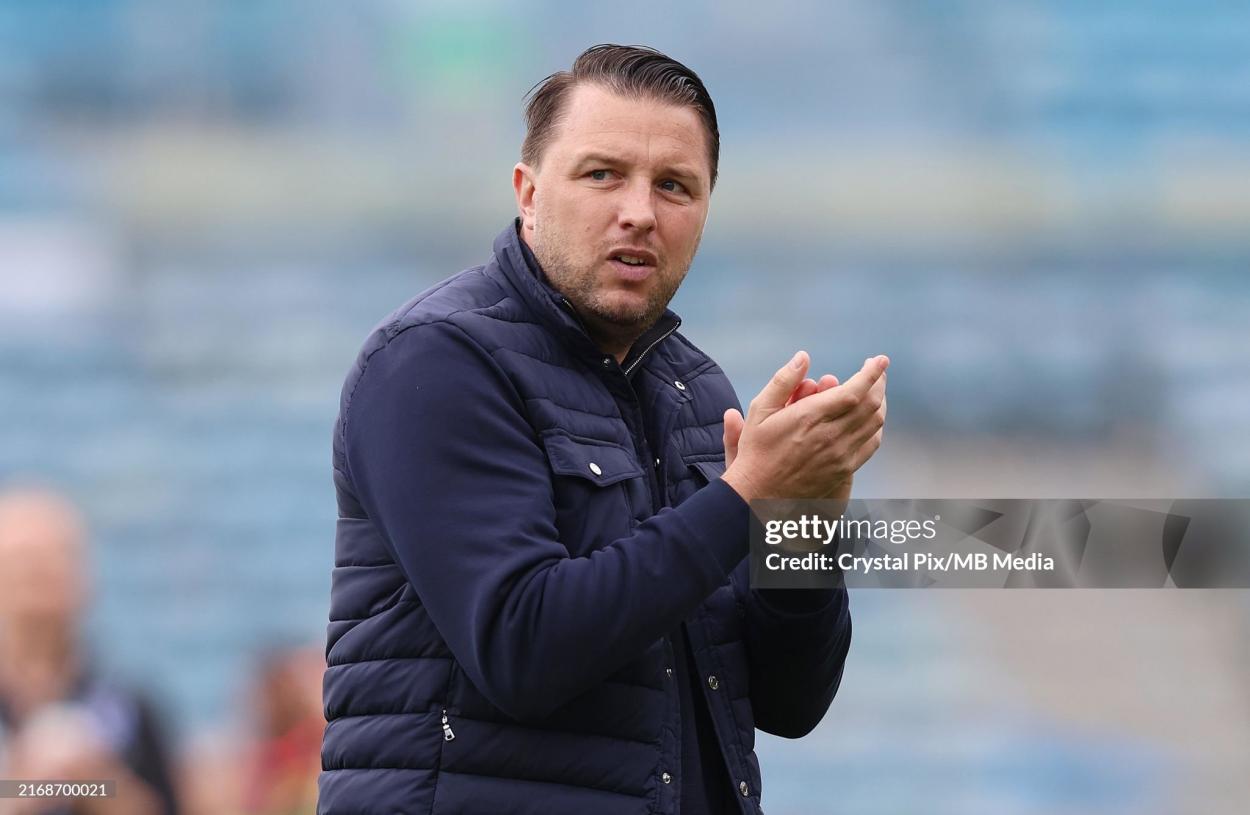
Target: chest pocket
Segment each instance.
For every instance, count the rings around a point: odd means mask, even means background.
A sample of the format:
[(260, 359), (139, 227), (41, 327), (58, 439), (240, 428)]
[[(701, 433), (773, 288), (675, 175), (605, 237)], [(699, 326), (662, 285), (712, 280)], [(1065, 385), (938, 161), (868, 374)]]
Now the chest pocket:
[(573, 556), (586, 555), (629, 533), (640, 502), (645, 500), (644, 474), (632, 451), (612, 442), (571, 435), (561, 430), (550, 430), (543, 434), (542, 439), (551, 469), (557, 525), (561, 541)]

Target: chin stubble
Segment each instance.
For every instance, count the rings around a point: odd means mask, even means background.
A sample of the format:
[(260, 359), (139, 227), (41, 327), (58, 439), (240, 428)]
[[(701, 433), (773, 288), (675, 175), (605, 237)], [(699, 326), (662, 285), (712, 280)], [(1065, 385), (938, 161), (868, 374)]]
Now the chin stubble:
[(670, 286), (658, 267), (655, 272), (663, 284), (651, 292), (642, 309), (630, 309), (628, 313), (609, 307), (600, 293), (597, 281), (598, 263), (589, 268), (576, 268), (561, 245), (551, 246), (537, 234), (532, 248), (549, 281), (573, 304), (578, 313), (636, 336), (651, 326), (662, 314), (688, 271), (688, 265)]

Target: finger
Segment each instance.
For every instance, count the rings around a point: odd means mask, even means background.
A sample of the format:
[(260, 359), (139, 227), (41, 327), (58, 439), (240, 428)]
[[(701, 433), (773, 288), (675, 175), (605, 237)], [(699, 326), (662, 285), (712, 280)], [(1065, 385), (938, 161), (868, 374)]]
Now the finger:
[(829, 374), (824, 374), (817, 384), (817, 392), (822, 392), (838, 385), (839, 381), (835, 375)]
[(808, 383), (812, 381), (812, 380), (805, 378), (796, 386), (790, 397), (787, 401), (787, 406), (792, 404), (802, 398), (805, 392), (808, 387)]
[(862, 399), (885, 374), (888, 364), (888, 358), (880, 356), (867, 359), (859, 371), (839, 387), (845, 394)]
[(883, 441), (883, 428), (881, 428), (858, 447), (852, 457), (851, 466), (852, 472), (858, 471), (879, 449)]
[(796, 387), (787, 403), (787, 406), (798, 401), (817, 392), (818, 386), (817, 382), (809, 378), (805, 378)]
[(889, 362), (886, 356), (876, 356), (868, 359), (857, 373), (844, 383), (830, 388), (817, 394), (811, 399), (805, 401), (805, 408), (820, 413), (825, 420), (832, 420), (838, 418), (861, 404), (867, 399), (870, 390), (884, 374)]
[(830, 449), (835, 452), (840, 451), (842, 455), (849, 455), (865, 443), (885, 425), (886, 407), (883, 399), (881, 403), (873, 402), (870, 397), (864, 404), (871, 402), (874, 406), (867, 412), (863, 412), (862, 406), (858, 406), (826, 424)]
[(867, 417), (876, 412), (885, 401), (886, 395), (887, 375), (883, 373), (881, 377), (872, 385), (868, 392), (855, 409), (856, 413), (862, 417)]
[(736, 457), (741, 436), (745, 421), (741, 413), (735, 409), (728, 409), (723, 416), (724, 427), (723, 440), (725, 451), (726, 467), (730, 466)]
[(885, 412), (883, 407), (879, 407), (871, 414), (846, 431), (851, 441), (851, 449), (858, 448), (874, 435), (883, 429), (885, 421)]
[(749, 406), (746, 420), (747, 424), (757, 424), (784, 407), (795, 389), (805, 376), (811, 361), (805, 351), (798, 351), (789, 362), (775, 373), (771, 379), (753, 400)]
[(856, 450), (884, 426), (886, 413), (884, 391), (880, 380), (867, 397), (854, 407), (828, 423), (834, 443), (841, 443), (840, 449), (850, 452)]

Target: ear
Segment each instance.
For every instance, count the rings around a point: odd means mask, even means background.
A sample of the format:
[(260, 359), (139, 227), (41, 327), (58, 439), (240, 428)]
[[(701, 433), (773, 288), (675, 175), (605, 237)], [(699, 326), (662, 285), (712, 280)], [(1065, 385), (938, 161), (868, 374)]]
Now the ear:
[(513, 185), (519, 214), (522, 221), (522, 230), (534, 230), (535, 214), (536, 179), (537, 173), (528, 164), (521, 162), (515, 165), (513, 173)]

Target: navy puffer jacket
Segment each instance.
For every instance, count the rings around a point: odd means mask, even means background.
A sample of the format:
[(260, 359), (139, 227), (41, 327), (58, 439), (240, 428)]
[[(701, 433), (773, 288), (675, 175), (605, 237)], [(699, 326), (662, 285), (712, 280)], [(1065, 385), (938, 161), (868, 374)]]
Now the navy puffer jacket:
[(747, 582), (747, 505), (723, 481), (722, 414), (738, 402), (721, 368), (679, 334), (671, 312), (637, 344), (623, 365), (596, 349), (567, 303), (526, 265), (514, 223), (499, 236), (488, 264), (460, 273), (407, 303), (371, 334), (345, 384), (334, 439), (334, 474), (339, 508), (324, 688), (326, 718), (318, 813), (347, 815), (540, 813), (547, 815), (677, 813), (680, 794), (681, 718), (671, 635), (684, 622), (699, 680), (741, 812), (759, 813), (760, 774), (753, 748), (755, 728), (795, 738), (817, 725), (837, 689), (851, 634), (845, 591), (753, 592)]

